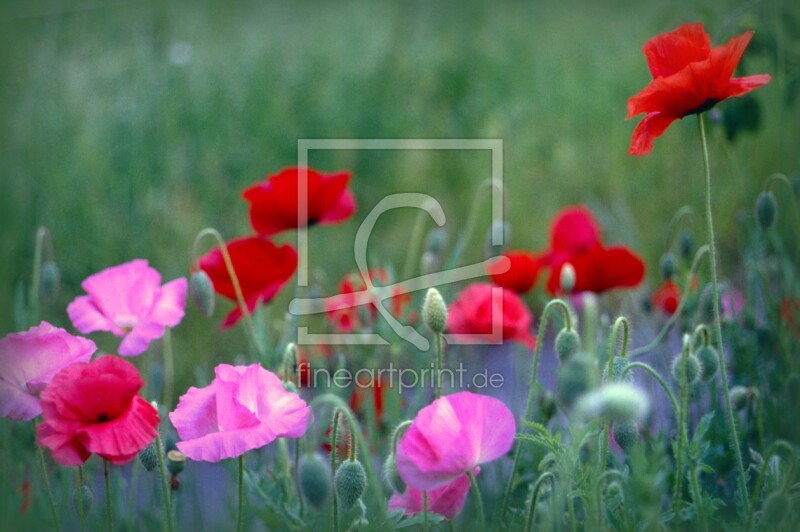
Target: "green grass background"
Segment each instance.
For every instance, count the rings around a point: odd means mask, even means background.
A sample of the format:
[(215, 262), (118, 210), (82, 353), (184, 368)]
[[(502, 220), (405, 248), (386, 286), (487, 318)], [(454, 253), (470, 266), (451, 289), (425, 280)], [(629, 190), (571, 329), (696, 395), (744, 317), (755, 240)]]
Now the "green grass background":
[[(715, 210), (722, 249), (722, 275), (735, 275), (739, 258), (737, 213), (751, 218), (753, 201), (765, 178), (773, 172), (794, 173), (798, 167), (798, 105), (787, 106), (786, 66), (758, 42), (779, 39), (785, 52), (800, 49), (787, 33), (782, 13), (798, 14), (791, 1), (738, 2), (568, 2), (549, 0), (537, 2), (342, 2), (2, 2), (0, 18), (0, 334), (15, 329), (12, 308), (16, 289), (30, 283), (35, 228), (48, 226), (63, 279), (63, 292), (45, 318), (67, 326), (65, 305), (81, 292), (79, 283), (93, 271), (144, 256), (168, 279), (188, 274), (193, 236), (205, 226), (216, 226), (227, 238), (250, 232), (240, 190), (270, 173), (295, 163), (298, 138), (502, 138), (513, 248), (539, 249), (546, 244), (549, 219), (564, 205), (581, 202), (593, 205), (605, 226), (607, 241), (625, 241), (648, 261), (650, 285), (658, 282), (656, 266), (673, 212), (684, 204), (702, 210), (703, 179), (695, 118), (673, 124), (646, 159), (626, 155), (635, 120), (625, 122), (626, 101), (650, 80), (641, 47), (648, 38), (688, 21), (704, 21), (716, 45), (752, 26), (758, 34), (738, 74), (769, 72), (777, 79), (755, 93), (763, 111), (760, 129), (727, 142), (720, 127), (710, 128)], [(353, 187), (361, 208), (355, 219), (339, 227), (312, 230), (312, 268), (327, 290), (354, 265), (350, 242), (361, 218), (387, 192), (425, 192), (439, 199), (447, 211), (451, 233), (462, 227), (475, 187), (489, 175), (489, 155), (482, 152), (334, 152), (312, 152), (311, 163), (324, 170), (352, 169)], [(191, 383), (189, 361), (230, 361), (230, 351), (246, 349), (242, 333), (219, 334), (192, 310), (174, 335), (181, 379)], [(371, 254), (399, 269), (406, 255), (413, 211), (392, 214), (380, 222), (371, 242)], [(480, 259), (488, 215), (486, 206), (481, 228), (466, 260)], [(281, 318), (291, 287), (274, 303), (271, 317)], [(176, 65), (170, 54), (190, 46), (189, 62)], [(694, 224), (697, 241), (703, 241), (701, 217)], [(113, 349), (116, 344), (97, 337), (102, 347)]]

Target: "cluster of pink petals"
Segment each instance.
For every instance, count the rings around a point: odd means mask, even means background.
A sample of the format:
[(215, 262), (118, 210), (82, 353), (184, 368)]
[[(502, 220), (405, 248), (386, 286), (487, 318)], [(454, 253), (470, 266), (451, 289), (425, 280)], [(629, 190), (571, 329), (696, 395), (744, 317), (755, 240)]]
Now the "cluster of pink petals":
[[(397, 450), (397, 464), (400, 477), (411, 488), (430, 491), (450, 485), (478, 466), (501, 457), (509, 451), (513, 444), (516, 428), (513, 413), (498, 399), (469, 392), (461, 392), (441, 397), (419, 411), (409, 428), (400, 440)], [(459, 492), (459, 485), (453, 485), (449, 494), (451, 503)]]
[(113, 356), (103, 356), (90, 363), (78, 363), (70, 365), (59, 372), (41, 394), (43, 422), (37, 426), (37, 438), (40, 445), (51, 450), (54, 459), (65, 466), (77, 466), (83, 464), (93, 453), (115, 464), (123, 464), (131, 460), (156, 438), (159, 418), (155, 408), (137, 394), (144, 384), (135, 367), (129, 361)]
[(169, 416), (182, 441), (177, 443), (178, 449), (190, 459), (201, 461), (217, 462), (223, 459), (237, 457), (250, 450), (259, 448), (270, 443), (279, 437), (300, 437), (306, 432), (310, 414), (310, 408), (297, 393), (286, 391), (278, 376), (256, 364), (248, 366), (234, 366), (222, 364), (215, 367), (215, 378), (208, 386), (201, 388), (192, 387), (180, 399), (178, 406)]
[(75, 328), (84, 334), (96, 331), (108, 331), (123, 339), (118, 350), (119, 354), (128, 356), (139, 355), (146, 350), (150, 342), (163, 336), (166, 327), (175, 327), (184, 317), (187, 283), (186, 278), (180, 278), (161, 285), (161, 275), (154, 269), (149, 267), (147, 260), (137, 259), (130, 262), (105, 269), (85, 279), (81, 285), (88, 295), (78, 297), (69, 304), (67, 312)]
[[(428, 511), (453, 519), (463, 508), (471, 485), (468, 475), (465, 473), (458, 477), (450, 483), (438, 488), (428, 491)], [(403, 509), (405, 515), (414, 515), (420, 513), (424, 510), (424, 490), (417, 489), (409, 486), (403, 494), (394, 493), (388, 503), (388, 509)], [(476, 466), (473, 470), (473, 475), (478, 475), (480, 468)]]
[(64, 330), (43, 321), (38, 325), (25, 332), (12, 333), (0, 340), (0, 416), (19, 421), (28, 421), (39, 415), (42, 411), (38, 395), (60, 370), (74, 363), (89, 361), (96, 348), (95, 344), (87, 339), (70, 335)]

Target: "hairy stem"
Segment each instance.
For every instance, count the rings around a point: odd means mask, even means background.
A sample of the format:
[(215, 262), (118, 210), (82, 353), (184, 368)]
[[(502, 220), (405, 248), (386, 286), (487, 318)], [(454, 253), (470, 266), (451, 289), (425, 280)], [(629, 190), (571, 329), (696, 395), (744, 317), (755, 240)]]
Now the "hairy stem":
[[(37, 445), (37, 457), (48, 501), (49, 506), (55, 529), (58, 531), (60, 530), (60, 524), (56, 510), (53, 494), (43, 452), (41, 446)], [(36, 422), (34, 418), (32, 424), (34, 431), (34, 438), (36, 433)]]
[(167, 472), (164, 461), (164, 449), (160, 433), (158, 433), (156, 437), (156, 452), (158, 460), (159, 471), (163, 501), (164, 512), (168, 531), (173, 532), (174, 530), (174, 522), (170, 492), (167, 476)]

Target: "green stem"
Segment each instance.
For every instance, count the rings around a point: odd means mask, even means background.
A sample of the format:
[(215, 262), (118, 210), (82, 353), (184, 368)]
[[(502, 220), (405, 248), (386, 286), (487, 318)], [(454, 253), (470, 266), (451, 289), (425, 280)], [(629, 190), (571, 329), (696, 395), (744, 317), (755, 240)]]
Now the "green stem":
[[(756, 497), (760, 496), (766, 477), (766, 470), (772, 458), (778, 451), (781, 448), (789, 452), (792, 458), (792, 463), (788, 473), (785, 474), (786, 483), (791, 482), (793, 478), (797, 460), (797, 453), (791, 444), (783, 440), (776, 440), (770, 447), (764, 455), (764, 460), (759, 469), (759, 473), (753, 492)], [(745, 531), (749, 530), (752, 520), (755, 504), (747, 510), (747, 517), (744, 528)], [(782, 488), (786, 491), (786, 485)]]
[(443, 363), (442, 357), (441, 338), (441, 334), (437, 332), (438, 333), (434, 333), (435, 337), (436, 361), (436, 366), (437, 382), (435, 398), (436, 399), (440, 398), (441, 394), (442, 367)]
[(643, 369), (656, 379), (668, 396), (673, 407), (673, 410), (677, 420), (680, 420), (679, 410), (680, 411), (679, 405), (673, 393), (669, 388), (667, 384), (657, 371), (646, 363), (638, 362), (631, 362), (622, 372), (623, 379), (628, 372), (637, 367)]
[(301, 452), (301, 441), (299, 437), (294, 440), (294, 467), (293, 465), (297, 494), (299, 502), (299, 514), (302, 518), (304, 511), (304, 500), (300, 486), (299, 479), (299, 459)]
[(244, 525), (244, 504), (245, 500), (244, 491), (244, 453), (237, 458), (238, 466), (238, 500), (237, 523), (237, 532), (242, 532)]
[[(332, 420), (330, 461), (331, 467), (331, 478), (335, 480), (336, 468), (336, 458), (338, 431), (338, 427), (340, 411), (337, 407), (334, 411)], [(332, 502), (332, 520), (334, 532), (338, 532), (339, 527), (338, 522), (338, 498), (335, 492), (335, 481), (333, 487), (334, 494)]]
[(693, 492), (693, 496), (703, 532), (708, 532), (708, 527), (704, 507), (701, 496), (701, 491), (698, 482), (698, 473), (696, 465), (692, 471), (691, 480), (691, 484)]
[[(37, 445), (37, 456), (39, 465), (43, 480), (44, 485), (48, 500), (48, 502), (55, 529), (58, 531), (60, 530), (60, 524), (56, 510), (53, 494), (46, 465), (43, 451), (41, 446)], [(34, 419), (32, 423), (34, 431), (34, 438), (36, 433), (36, 420)]]
[(711, 178), (707, 143), (705, 129), (702, 114), (698, 114), (698, 125), (703, 156), (705, 183), (705, 210), (707, 226), (707, 238), (710, 251), (710, 269), (712, 290), (714, 323), (718, 353), (720, 372), (731, 440), (738, 471), (738, 481), (745, 512), (749, 511), (749, 498), (746, 484), (746, 480), (739, 438), (734, 415), (730, 399), (727, 372), (725, 362), (719, 303), (719, 293), (717, 275), (717, 257), (712, 215), (711, 188)]
[(485, 530), (485, 516), (482, 498), (476, 479), (472, 471), (468, 471), (467, 474), (470, 480), (473, 493), (477, 509), (478, 517), (478, 530), (482, 532)]
[(159, 432), (156, 437), (156, 451), (158, 462), (165, 517), (167, 524), (167, 528), (169, 532), (173, 532), (174, 528), (174, 524), (170, 491), (167, 478), (167, 472), (164, 461), (164, 448)]
[[(614, 365), (619, 339), (619, 331), (621, 327), (623, 332), (620, 356), (624, 359), (627, 354), (630, 330), (629, 321), (623, 316), (619, 316), (614, 324), (609, 340), (609, 348), (610, 352), (607, 369), (608, 375), (606, 383), (610, 383), (614, 382)], [(598, 471), (604, 471), (606, 468), (608, 449), (608, 445), (610, 426), (610, 420), (606, 418), (603, 422), (603, 436), (598, 466)]]
[(105, 486), (106, 506), (107, 528), (109, 532), (113, 532), (113, 519), (111, 495), (110, 477), (109, 470), (108, 461), (104, 459), (103, 462), (104, 482)]
[(689, 385), (686, 372), (686, 367), (691, 343), (687, 335), (684, 340), (684, 345), (681, 354), (680, 406), (679, 417), (679, 434), (676, 454), (675, 458), (676, 462), (676, 467), (673, 490), (673, 510), (676, 515), (679, 513), (682, 500), (683, 460), (683, 446), (686, 436), (686, 413), (688, 406), (688, 392)]
[(78, 466), (75, 471), (75, 478), (77, 509), (79, 520), (79, 525), (81, 532), (85, 531), (85, 522), (83, 498), (82, 489), (82, 474), (81, 467), (83, 466)]
[[(539, 361), (547, 325), (554, 308), (559, 308), (563, 314), (566, 328), (570, 330), (572, 326), (569, 309), (564, 301), (557, 299), (553, 299), (547, 304), (543, 310), (539, 328), (537, 332), (537, 337), (536, 346), (534, 352), (533, 363), (526, 407), (523, 419), (522, 433), (526, 430), (524, 423), (530, 420), (533, 411), (535, 400)], [(524, 443), (523, 441), (519, 441), (515, 447), (511, 471), (508, 482), (505, 489), (500, 512), (500, 521), (502, 522), (508, 507), (509, 499), (515, 478), (518, 463)]]
[(458, 263), (466, 247), (473, 235), (479, 212), (478, 207), (479, 202), (482, 198), (485, 190), (490, 190), (495, 187), (504, 193), (501, 182), (493, 179), (488, 179), (479, 186), (473, 198), (466, 223), (465, 228), (456, 244), (453, 252), (446, 264), (444, 270), (448, 270), (454, 268)]
[(239, 308), (244, 318), (248, 335), (254, 348), (262, 359), (266, 356), (262, 351), (251, 313), (248, 309), (244, 298), (242, 289), (226, 244), (220, 233), (215, 228), (205, 228), (196, 235), (192, 248), (192, 259), (195, 264), (195, 268), (200, 269), (199, 265), (198, 256), (199, 243), (205, 236), (210, 235), (218, 244), (228, 274), (231, 279)]
[(174, 382), (174, 357), (171, 338), (171, 329), (166, 326), (162, 342), (162, 351), (164, 366), (165, 377), (164, 386), (164, 395), (163, 400), (168, 412), (173, 408), (172, 401)]
[[(525, 531), (533, 531), (533, 521), (535, 516), (536, 504), (540, 487), (544, 480), (549, 479), (552, 484), (554, 482), (555, 478), (552, 472), (544, 472), (537, 480), (533, 487), (530, 504), (526, 521)], [(554, 519), (558, 517), (554, 515)]]
[(665, 250), (669, 251), (671, 249), (677, 229), (685, 219), (694, 215), (692, 207), (687, 205), (685, 205), (676, 211), (671, 220), (667, 232), (667, 238), (665, 244)]
[(423, 531), (428, 532), (429, 528), (428, 513), (428, 492), (426, 489), (423, 493)]
[[(670, 317), (656, 336), (649, 344), (630, 351), (628, 358), (634, 358), (645, 354), (651, 351), (658, 346), (680, 317), (688, 299), (687, 297), (681, 297), (678, 306), (675, 311)], [(704, 245), (698, 249), (696, 253), (686, 279), (682, 294), (688, 294), (692, 287), (694, 275), (699, 265), (700, 261), (709, 250), (709, 245)]]

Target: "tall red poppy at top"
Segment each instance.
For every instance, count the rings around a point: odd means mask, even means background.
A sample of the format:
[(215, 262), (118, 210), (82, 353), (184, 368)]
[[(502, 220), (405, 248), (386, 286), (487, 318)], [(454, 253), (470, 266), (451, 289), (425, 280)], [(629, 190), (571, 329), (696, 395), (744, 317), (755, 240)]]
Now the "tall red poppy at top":
[[(250, 205), (249, 215), (251, 224), (255, 232), (262, 236), (270, 236), (284, 231), (321, 224), (333, 224), (344, 220), (352, 216), (356, 208), (355, 198), (347, 187), (351, 177), (349, 172), (341, 172), (330, 174), (322, 174), (310, 168), (287, 168), (270, 176), (264, 181), (254, 184), (243, 191), (243, 197)], [(306, 209), (301, 209), (299, 201), (304, 200)]]
[(766, 74), (735, 78), (731, 77), (752, 37), (752, 31), (748, 31), (729, 40), (727, 44), (712, 49), (709, 36), (701, 23), (682, 24), (671, 32), (655, 36), (646, 42), (643, 49), (653, 80), (636, 95), (628, 99), (628, 119), (645, 112), (645, 118), (638, 124), (633, 133), (629, 150), (630, 155), (644, 156), (651, 151), (655, 138), (661, 135), (674, 120), (708, 110), (717, 103), (728, 98), (741, 96), (769, 82), (772, 78)]

